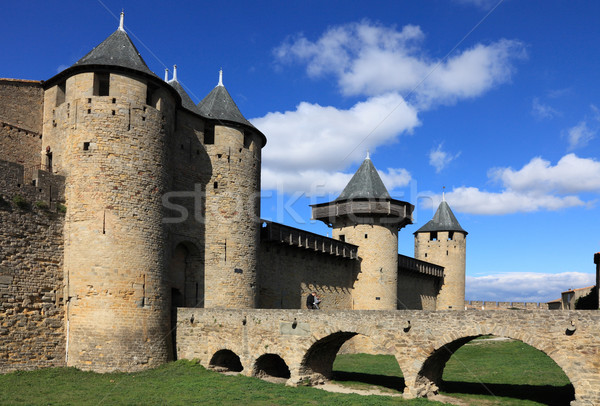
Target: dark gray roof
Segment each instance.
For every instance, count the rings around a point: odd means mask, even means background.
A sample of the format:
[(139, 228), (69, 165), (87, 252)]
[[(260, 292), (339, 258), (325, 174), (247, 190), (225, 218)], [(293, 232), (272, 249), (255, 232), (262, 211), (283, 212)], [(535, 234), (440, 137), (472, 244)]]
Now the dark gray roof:
[(184, 89), (183, 87), (177, 80), (173, 79), (167, 83), (172, 86), (178, 93), (181, 97), (182, 101), (182, 106), (187, 109), (195, 113), (200, 113), (198, 108)]
[(100, 65), (124, 67), (156, 76), (148, 67), (142, 58), (140, 54), (125, 31), (118, 29), (100, 44), (95, 47), (87, 54), (74, 64), (72, 67), (90, 65)]
[(391, 199), (391, 198), (384, 184), (376, 170), (371, 160), (367, 157), (364, 161), (336, 200), (337, 201), (360, 199)]
[(254, 126), (244, 117), (226, 89), (223, 85), (219, 84), (197, 105), (199, 112), (204, 116), (212, 119), (229, 121), (245, 125), (254, 128)]
[(466, 235), (467, 233), (460, 225), (446, 201), (442, 201), (439, 206), (432, 220), (428, 222), (414, 233), (426, 232), (449, 231), (455, 231), (462, 232)]

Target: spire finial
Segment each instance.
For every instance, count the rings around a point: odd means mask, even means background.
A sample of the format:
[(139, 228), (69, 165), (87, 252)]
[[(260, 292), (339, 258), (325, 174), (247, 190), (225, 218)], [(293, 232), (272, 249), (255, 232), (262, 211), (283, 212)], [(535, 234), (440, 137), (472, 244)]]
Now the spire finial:
[(173, 81), (177, 81), (177, 65), (173, 65), (173, 75), (172, 79)]
[(164, 79), (165, 82), (168, 82), (168, 78), (169, 70), (168, 68), (165, 68), (165, 72)]
[(443, 186), (443, 188), (442, 201), (445, 202), (445, 186)]
[(370, 160), (370, 153), (368, 149), (366, 153), (366, 158), (364, 159), (369, 160)]
[(125, 31), (124, 28), (124, 11), (122, 10), (120, 14), (120, 19), (119, 28), (117, 28), (121, 31)]
[(223, 86), (223, 82), (222, 80), (223, 76), (223, 72), (222, 67), (219, 71), (219, 81), (217, 86)]

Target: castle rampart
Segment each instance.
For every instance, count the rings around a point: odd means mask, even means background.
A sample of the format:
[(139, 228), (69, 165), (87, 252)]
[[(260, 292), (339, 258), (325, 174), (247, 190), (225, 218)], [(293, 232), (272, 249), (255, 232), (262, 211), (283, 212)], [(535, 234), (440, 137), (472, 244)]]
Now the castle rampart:
[(24, 179), (24, 166), (12, 162), (0, 161), (0, 296), (2, 300), (0, 304), (0, 372), (52, 366), (64, 366), (65, 338), (64, 334), (63, 277), (62, 269), (63, 259), (63, 235), (64, 215), (56, 211), (56, 204), (63, 199), (61, 186), (63, 179), (46, 173), (37, 177), (35, 186), (31, 180)]

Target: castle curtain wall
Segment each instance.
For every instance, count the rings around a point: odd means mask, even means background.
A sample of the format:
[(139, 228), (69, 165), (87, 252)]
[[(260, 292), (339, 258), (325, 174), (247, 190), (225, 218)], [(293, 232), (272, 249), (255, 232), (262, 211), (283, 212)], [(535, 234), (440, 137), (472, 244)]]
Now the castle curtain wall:
[(42, 121), (43, 92), (41, 82), (7, 79), (0, 79), (0, 160), (4, 160), (22, 164), (29, 172), (34, 167), (39, 168), (40, 160)]
[(322, 298), (322, 309), (353, 309), (352, 291), (359, 265), (359, 261), (313, 251), (300, 247), (288, 246), (276, 243), (261, 242), (259, 252), (260, 287), (258, 301), (258, 308), (285, 308), (289, 309), (306, 308), (305, 301), (308, 294), (314, 290)]
[[(22, 165), (0, 160), (0, 298), (0, 368), (1, 373), (12, 371), (65, 365), (64, 307), (62, 298), (63, 286), (63, 235), (64, 215), (56, 212), (55, 200), (60, 198), (60, 177), (47, 176), (36, 179), (36, 186), (24, 183), (24, 170)], [(12, 201), (17, 194), (28, 204), (19, 209)], [(41, 202), (47, 204), (48, 208), (39, 207)]]
[(437, 279), (432, 277), (412, 272), (399, 270), (398, 275), (398, 291), (397, 308), (400, 310), (408, 309), (423, 310), (436, 310), (436, 300), (439, 290), (439, 283)]

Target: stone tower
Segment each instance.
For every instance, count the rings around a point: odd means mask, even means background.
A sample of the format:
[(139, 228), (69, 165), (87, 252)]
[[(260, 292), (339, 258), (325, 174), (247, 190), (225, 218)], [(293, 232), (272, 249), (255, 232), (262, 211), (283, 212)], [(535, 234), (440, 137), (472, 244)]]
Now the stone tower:
[(355, 282), (352, 295), (354, 309), (397, 310), (398, 252), (398, 231), (406, 225), (412, 223), (412, 212), (414, 207), (409, 203), (391, 198), (368, 155), (339, 197), (334, 202), (313, 205), (312, 218), (325, 222), (332, 228), (332, 237), (359, 246), (357, 254), (360, 260), (360, 271)]
[(440, 265), (444, 267), (443, 283), (437, 298), (436, 305), (437, 310), (451, 309), (464, 310), (465, 290), (466, 246), (466, 237), (467, 233), (460, 225), (447, 202), (443, 200), (440, 204), (432, 220), (415, 232), (415, 249), (414, 254), (415, 258)]
[(65, 197), (67, 208), (64, 233), (64, 281), (65, 285), (67, 365), (99, 371), (119, 370), (134, 370), (163, 363), (170, 358), (169, 296), (164, 283), (166, 261), (164, 253), (165, 237), (161, 197), (168, 188), (166, 141), (173, 132), (174, 114), (179, 97), (175, 91), (150, 71), (123, 28), (122, 14), (120, 28), (72, 66), (45, 82), (43, 122), (42, 159), (52, 171), (66, 177)]
[(212, 168), (212, 176), (206, 187), (205, 296), (205, 307), (254, 308), (257, 302), (257, 281), (258, 252), (260, 233), (260, 187), (261, 149), (266, 143), (266, 137), (249, 122), (243, 116), (223, 84), (221, 71), (218, 84), (198, 105), (198, 110), (202, 116), (208, 118), (204, 134), (204, 143)]

